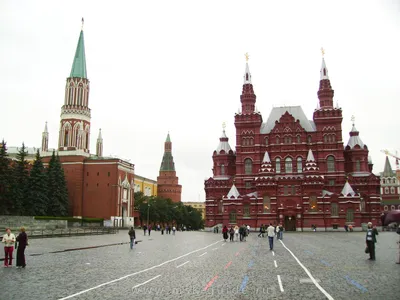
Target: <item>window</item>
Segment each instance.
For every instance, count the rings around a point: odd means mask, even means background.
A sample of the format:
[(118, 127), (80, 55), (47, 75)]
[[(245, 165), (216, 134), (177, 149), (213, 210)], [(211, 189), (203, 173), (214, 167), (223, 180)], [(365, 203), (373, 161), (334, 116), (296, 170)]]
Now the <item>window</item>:
[(298, 134), (297, 139), (297, 143), (301, 143), (301, 138)]
[(329, 182), (329, 186), (334, 186), (335, 184), (335, 180), (334, 179), (330, 179)]
[(336, 203), (331, 203), (331, 215), (332, 217), (336, 217), (340, 216), (338, 214), (338, 204)]
[(312, 196), (310, 197), (309, 206), (309, 211), (314, 212), (316, 212), (318, 209), (317, 204), (317, 200), (316, 196)]
[(384, 207), (384, 211), (388, 211), (388, 206), (386, 204)]
[(288, 186), (285, 185), (284, 188), (284, 195), (287, 196), (289, 192), (288, 190)]
[(391, 210), (395, 210), (395, 206), (393, 205), (391, 205)]
[(389, 194), (389, 188), (387, 187), (385, 187), (384, 193), (387, 194)]
[(310, 135), (307, 137), (307, 142), (310, 143), (312, 142), (312, 139)]
[(110, 177), (110, 172), (108, 172), (108, 177)]
[(223, 213), (223, 204), (222, 199), (219, 203), (219, 213)]
[(69, 131), (67, 130), (65, 131), (64, 142), (64, 147), (68, 147), (69, 145)]
[(280, 158), (276, 158), (276, 166), (275, 164), (276, 173), (280, 173), (281, 171), (281, 169)]
[(393, 194), (395, 194), (395, 188), (393, 187), (390, 188), (390, 193)]
[(285, 172), (288, 173), (292, 173), (293, 169), (292, 164), (292, 159), (289, 157), (285, 159)]
[(356, 172), (360, 172), (361, 170), (361, 165), (360, 160), (356, 160)]
[(352, 209), (347, 209), (346, 216), (346, 222), (353, 222), (354, 220), (354, 210)]
[(219, 175), (225, 175), (225, 167), (223, 163), (220, 167), (220, 172), (221, 174)]
[(243, 215), (245, 217), (250, 217), (250, 207), (247, 203), (245, 206), (244, 204)]
[(291, 142), (291, 137), (289, 136), (285, 136), (284, 139), (284, 143), (287, 144), (291, 144), (292, 140)]
[(265, 140), (265, 145), (268, 145), (268, 137), (266, 137)]
[(264, 196), (263, 199), (263, 212), (265, 213), (269, 213), (270, 211), (270, 197), (268, 196)]
[(252, 160), (250, 158), (246, 158), (248, 159), (245, 159), (244, 164), (245, 162), (245, 174), (252, 174)]
[(292, 190), (291, 194), (294, 195), (296, 194), (296, 188), (293, 184), (292, 186)]
[(97, 176), (99, 176), (99, 172), (97, 172)]
[(249, 182), (245, 182), (245, 187), (247, 188), (251, 188), (251, 182), (247, 181)]
[(363, 198), (361, 198), (360, 201), (360, 212), (365, 212), (365, 202)]
[(234, 210), (235, 211), (231, 211), (229, 215), (229, 219), (230, 223), (236, 223), (236, 211)]
[(276, 137), (276, 144), (279, 144), (280, 142), (280, 141), (279, 137)]
[(330, 172), (335, 172), (335, 160), (333, 156), (328, 156), (327, 161), (327, 171)]
[(302, 173), (302, 159), (303, 158), (299, 157), (297, 159), (297, 171), (298, 173)]
[(328, 142), (327, 135), (324, 135), (324, 142), (327, 143)]

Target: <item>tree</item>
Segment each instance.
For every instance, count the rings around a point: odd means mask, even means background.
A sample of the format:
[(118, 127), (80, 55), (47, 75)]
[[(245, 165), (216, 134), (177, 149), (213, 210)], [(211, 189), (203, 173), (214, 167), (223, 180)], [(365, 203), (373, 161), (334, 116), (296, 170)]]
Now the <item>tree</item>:
[(56, 156), (54, 150), (52, 156), (52, 157), (49, 163), (49, 167), (47, 171), (48, 189), (48, 197), (50, 205), (48, 207), (47, 214), (51, 216), (67, 216), (68, 214), (69, 201), (68, 198), (68, 192), (67, 188), (63, 169), (58, 155)]
[(25, 212), (29, 215), (43, 216), (46, 215), (49, 204), (48, 191), (48, 182), (45, 169), (41, 158), (38, 149), (36, 156), (33, 166), (31, 170), (29, 179), (28, 184), (29, 189), (28, 192), (28, 196), (26, 202), (24, 206), (27, 208)]
[(15, 163), (12, 173), (13, 181), (11, 187), (11, 198), (13, 203), (11, 212), (16, 215), (25, 215), (25, 207), (22, 205), (25, 203), (28, 193), (28, 184), (29, 174), (28, 163), (26, 159), (27, 153), (24, 143), (23, 142), (22, 146), (17, 155), (17, 160)]
[(6, 144), (3, 140), (0, 146), (0, 210), (1, 214), (10, 214), (12, 210), (11, 192), (12, 180), (12, 176), (10, 164), (10, 159), (8, 158)]

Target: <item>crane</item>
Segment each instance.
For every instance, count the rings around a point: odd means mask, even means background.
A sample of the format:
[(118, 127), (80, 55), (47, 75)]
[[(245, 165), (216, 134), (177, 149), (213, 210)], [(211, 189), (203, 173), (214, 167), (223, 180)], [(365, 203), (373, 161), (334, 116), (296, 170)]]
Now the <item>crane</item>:
[(396, 169), (399, 170), (400, 168), (399, 163), (400, 157), (397, 156), (397, 152), (396, 150), (396, 155), (395, 155), (391, 153), (388, 150), (384, 149), (386, 150), (382, 150), (380, 151), (386, 154), (384, 155), (390, 156), (396, 159)]

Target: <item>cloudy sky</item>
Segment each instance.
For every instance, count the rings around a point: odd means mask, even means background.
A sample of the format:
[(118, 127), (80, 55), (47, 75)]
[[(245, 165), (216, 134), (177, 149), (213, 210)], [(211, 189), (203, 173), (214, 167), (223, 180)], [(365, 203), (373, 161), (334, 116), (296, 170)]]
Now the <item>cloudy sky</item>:
[(65, 2), (53, 1), (4, 1), (0, 2), (0, 91), (1, 97), (0, 138), (4, 138), (10, 146), (19, 146), (23, 142), (30, 147), (40, 147), (44, 123), (48, 121), (51, 148), (57, 146), (60, 110), (64, 100), (65, 81), (70, 72), (81, 26), (81, 17), (85, 19), (84, 27), (88, 77), (91, 83), (90, 106), (92, 112), (91, 149), (94, 153), (98, 129), (102, 128), (105, 156), (110, 154), (132, 160), (137, 174), (153, 179), (157, 177), (164, 149), (164, 143), (168, 130), (171, 135), (176, 170), (183, 188), (182, 201), (204, 200), (204, 179), (212, 175), (212, 154), (218, 143), (224, 121), (231, 146), (235, 145), (234, 113), (238, 111), (245, 67), (245, 52), (250, 54), (249, 64), (258, 106), (265, 122), (273, 106), (301, 105), (310, 120), (316, 107), (321, 61), (321, 46), (326, 50), (325, 58), (336, 100), (343, 109), (343, 140), (347, 143), (353, 114), (362, 140), (368, 145), (374, 164), (374, 173), (382, 171), (385, 158), (380, 149), (400, 150), (399, 136), (400, 86), (400, 6), (399, 1), (203, 1), (69, 1)]

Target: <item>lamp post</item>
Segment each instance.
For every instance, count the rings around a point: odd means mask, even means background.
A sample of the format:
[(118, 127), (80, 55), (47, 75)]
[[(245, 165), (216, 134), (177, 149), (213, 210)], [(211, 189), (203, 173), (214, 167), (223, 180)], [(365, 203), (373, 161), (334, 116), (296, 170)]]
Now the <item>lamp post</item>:
[(149, 210), (151, 205), (148, 203), (147, 219), (147, 229), (149, 229)]

